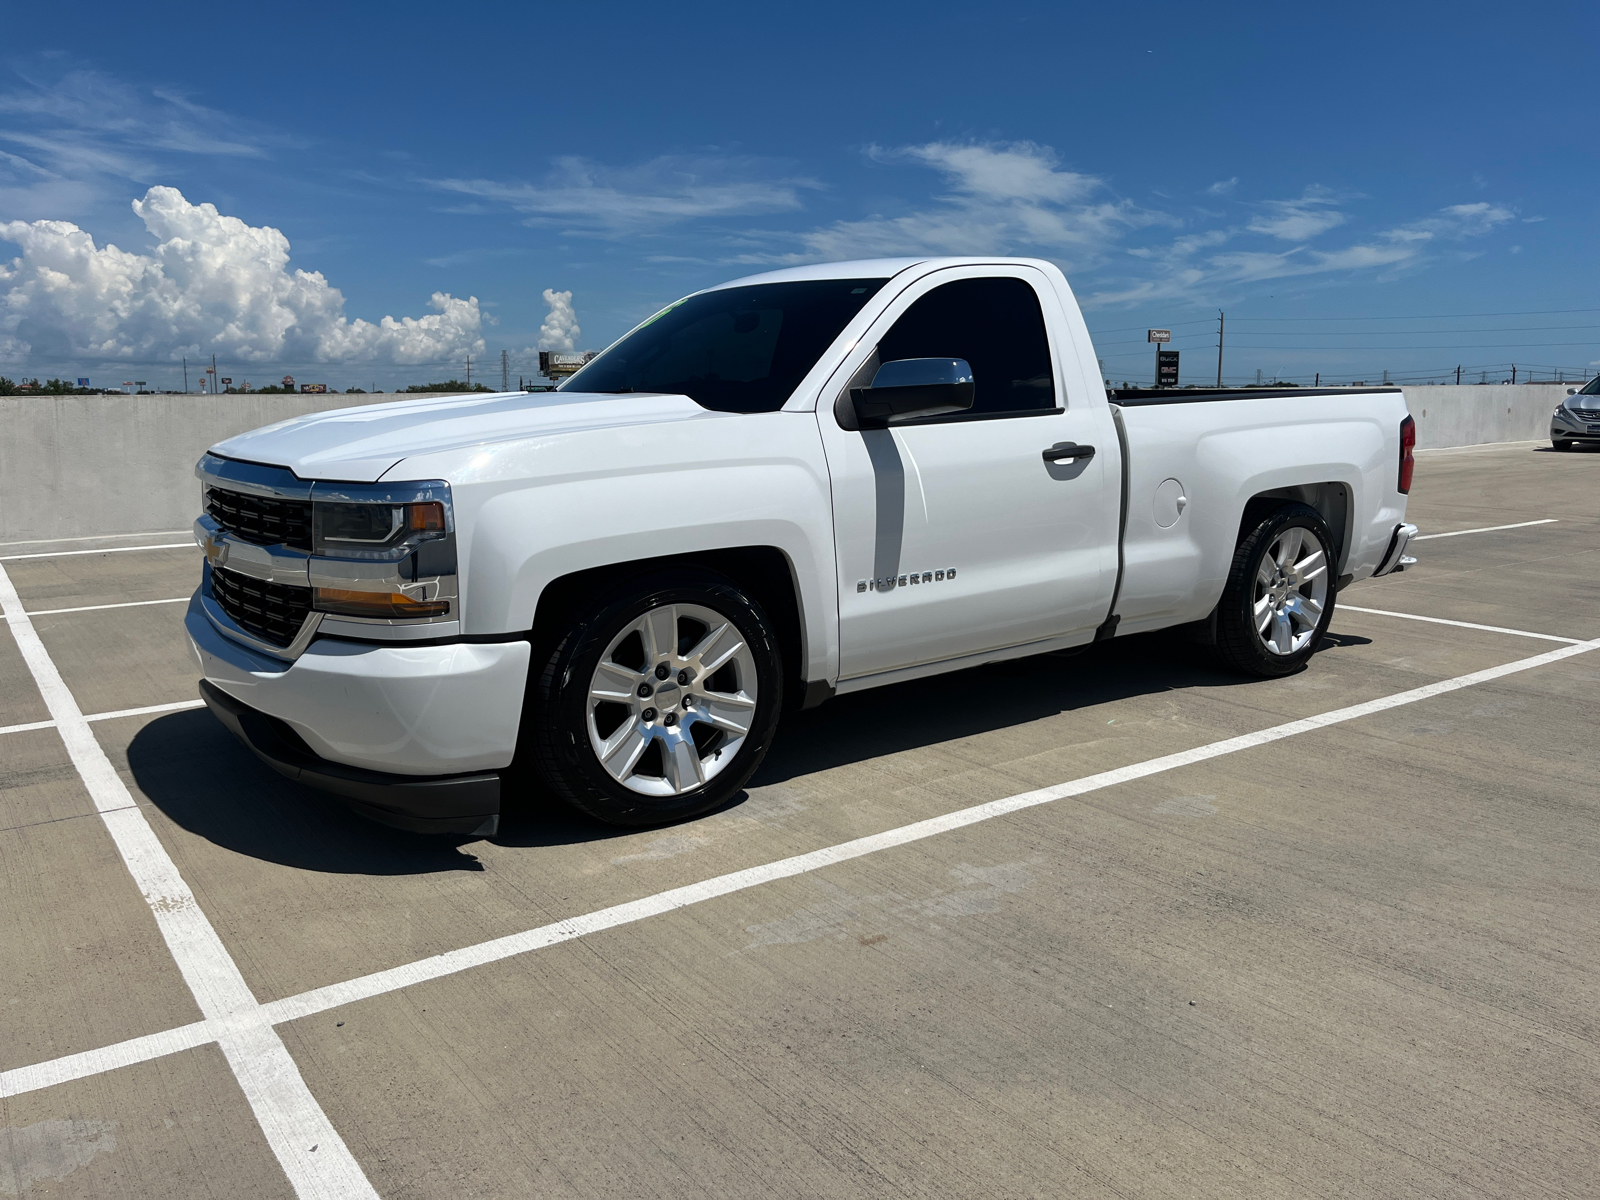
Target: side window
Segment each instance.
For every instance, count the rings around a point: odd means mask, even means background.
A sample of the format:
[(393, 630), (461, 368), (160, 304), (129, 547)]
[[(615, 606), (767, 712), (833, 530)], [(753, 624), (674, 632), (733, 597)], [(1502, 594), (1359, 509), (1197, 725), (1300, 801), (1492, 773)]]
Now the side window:
[(1037, 295), (1027, 281), (1012, 277), (960, 279), (937, 287), (915, 302), (896, 322), (877, 347), (880, 362), (909, 358), (936, 357), (963, 358), (971, 365), (975, 384), (974, 404), (967, 417), (991, 414), (1036, 412), (1056, 407), (1052, 363), (1043, 314)]

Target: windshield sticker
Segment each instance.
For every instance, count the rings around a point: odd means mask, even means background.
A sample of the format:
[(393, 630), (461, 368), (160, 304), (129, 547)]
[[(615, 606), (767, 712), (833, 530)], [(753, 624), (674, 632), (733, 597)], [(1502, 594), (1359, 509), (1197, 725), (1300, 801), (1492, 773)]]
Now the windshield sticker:
[(662, 309), (642, 323), (638, 328), (642, 329), (652, 324), (686, 302), (690, 297), (685, 297)]

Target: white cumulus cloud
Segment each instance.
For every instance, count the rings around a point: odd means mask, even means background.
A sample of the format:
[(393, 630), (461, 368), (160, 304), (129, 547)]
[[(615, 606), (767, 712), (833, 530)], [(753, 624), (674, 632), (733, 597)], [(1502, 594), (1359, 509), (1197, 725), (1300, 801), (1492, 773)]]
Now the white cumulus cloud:
[(281, 230), (251, 226), (206, 204), (193, 205), (175, 188), (156, 186), (132, 206), (157, 244), (149, 255), (125, 251), (112, 244), (97, 246), (91, 234), (66, 220), (0, 221), (0, 238), (21, 246), (21, 256), (0, 265), (0, 359), (15, 361), (30, 356), (157, 360), (216, 353), (247, 362), (297, 361), (418, 363), (483, 351), (482, 318), (476, 297), (461, 299), (439, 291), (432, 295), (434, 312), (420, 317), (383, 317), (377, 324), (344, 315), (344, 297), (321, 273), (289, 268), (290, 243)]
[(540, 334), (537, 345), (537, 350), (572, 352), (577, 350), (581, 331), (572, 302), (573, 293), (569, 290), (558, 292), (546, 287), (541, 294), (550, 309), (540, 328)]

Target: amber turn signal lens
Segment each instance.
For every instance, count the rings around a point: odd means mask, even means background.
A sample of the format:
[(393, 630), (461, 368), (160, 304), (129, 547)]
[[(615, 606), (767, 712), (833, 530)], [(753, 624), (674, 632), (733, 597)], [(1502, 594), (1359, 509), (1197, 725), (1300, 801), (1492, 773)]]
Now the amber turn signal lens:
[(449, 610), (449, 600), (419, 601), (400, 593), (387, 593), (317, 587), (314, 591), (314, 606), (315, 610), (333, 614), (390, 619), (415, 619), (446, 615)]
[(446, 527), (444, 511), (442, 503), (435, 501), (407, 505), (407, 529), (412, 532), (444, 532)]

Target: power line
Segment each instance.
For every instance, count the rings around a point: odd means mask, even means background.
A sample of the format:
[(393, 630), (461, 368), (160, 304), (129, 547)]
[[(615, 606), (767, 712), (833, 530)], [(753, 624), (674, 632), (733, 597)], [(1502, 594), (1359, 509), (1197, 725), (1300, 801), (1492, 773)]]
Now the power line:
[(1328, 352), (1335, 351), (1352, 351), (1381, 352), (1426, 349), (1526, 348), (1589, 346), (1600, 345), (1600, 340), (1595, 341), (1543, 343), (1478, 343), (1470, 345), (1434, 344), (1399, 346), (1386, 345), (1344, 346), (1297, 346), (1234, 344), (1235, 348)]
[(1521, 315), (1555, 315), (1592, 312), (1600, 312), (1600, 307), (1558, 310), (1528, 310), (1522, 311), (1438, 314), (1405, 314), (1363, 317), (1356, 316), (1344, 317), (1310, 317), (1292, 318), (1242, 317), (1237, 319), (1242, 320), (1288, 322), (1363, 320), (1449, 319), (1460, 318), (1493, 317)]
[(1329, 331), (1325, 334), (1302, 330), (1275, 332), (1251, 330), (1246, 332), (1256, 336), (1342, 336), (1350, 334), (1365, 336), (1396, 336), (1418, 334), (1473, 334), (1489, 332), (1540, 332), (1600, 329), (1600, 324), (1583, 324), (1577, 325), (1535, 327), (1531, 326), (1507, 327), (1492, 327), (1468, 329), (1434, 329), (1363, 331), (1349, 330)]

